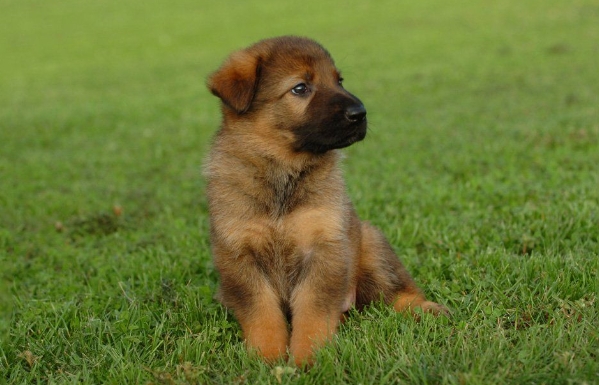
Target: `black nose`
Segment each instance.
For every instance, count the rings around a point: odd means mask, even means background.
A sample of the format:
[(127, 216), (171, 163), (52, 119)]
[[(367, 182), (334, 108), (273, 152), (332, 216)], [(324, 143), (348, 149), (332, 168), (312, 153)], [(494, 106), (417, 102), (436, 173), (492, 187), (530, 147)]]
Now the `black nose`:
[(366, 110), (363, 104), (356, 104), (346, 108), (345, 113), (346, 118), (352, 122), (356, 122), (364, 120), (366, 116)]

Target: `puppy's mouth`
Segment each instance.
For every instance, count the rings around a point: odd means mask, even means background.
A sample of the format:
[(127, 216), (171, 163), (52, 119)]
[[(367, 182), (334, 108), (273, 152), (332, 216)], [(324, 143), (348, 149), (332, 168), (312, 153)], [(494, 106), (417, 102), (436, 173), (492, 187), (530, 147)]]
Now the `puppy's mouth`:
[(333, 130), (336, 134), (332, 135), (319, 135), (315, 133), (304, 135), (295, 143), (295, 149), (298, 151), (307, 151), (316, 154), (321, 154), (331, 150), (344, 148), (364, 139), (367, 131), (367, 125), (366, 118), (358, 122), (355, 122), (349, 125), (344, 125)]
[(366, 119), (364, 119), (352, 126), (349, 134), (331, 145), (331, 149), (335, 149), (344, 148), (364, 139), (366, 135), (367, 129), (367, 124)]

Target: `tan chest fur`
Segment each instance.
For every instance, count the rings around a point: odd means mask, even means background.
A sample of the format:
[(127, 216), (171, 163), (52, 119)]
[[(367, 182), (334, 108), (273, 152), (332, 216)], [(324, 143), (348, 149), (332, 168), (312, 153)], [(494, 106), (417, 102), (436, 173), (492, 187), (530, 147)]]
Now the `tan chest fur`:
[[(218, 151), (208, 164), (207, 171), (209, 183), (208, 192), (210, 204), (227, 210), (213, 210), (211, 223), (217, 268), (222, 271), (227, 271), (230, 264), (256, 264), (267, 277), (272, 287), (284, 301), (289, 300), (295, 286), (302, 278), (302, 273), (307, 271), (306, 266), (310, 265), (350, 277), (355, 264), (354, 260), (359, 243), (351, 241), (349, 236), (353, 220), (347, 207), (350, 203), (346, 196), (338, 167), (330, 167), (330, 158), (322, 164), (310, 164), (290, 172), (290, 167), (278, 168), (271, 165), (264, 167), (254, 156), (250, 161), (244, 158), (242, 152), (221, 157)], [(322, 251), (335, 247), (334, 257)], [(265, 162), (274, 162), (266, 158)]]

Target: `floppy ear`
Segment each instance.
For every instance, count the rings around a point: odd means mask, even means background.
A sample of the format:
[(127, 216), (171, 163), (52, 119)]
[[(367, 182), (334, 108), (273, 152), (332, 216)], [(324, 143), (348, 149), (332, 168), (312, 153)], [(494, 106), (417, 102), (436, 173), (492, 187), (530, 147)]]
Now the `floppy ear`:
[(258, 84), (261, 58), (257, 55), (244, 50), (231, 54), (217, 71), (210, 76), (207, 82), (207, 86), (213, 94), (221, 99), (225, 104), (233, 109), (239, 114), (246, 112), (249, 108), (254, 97)]

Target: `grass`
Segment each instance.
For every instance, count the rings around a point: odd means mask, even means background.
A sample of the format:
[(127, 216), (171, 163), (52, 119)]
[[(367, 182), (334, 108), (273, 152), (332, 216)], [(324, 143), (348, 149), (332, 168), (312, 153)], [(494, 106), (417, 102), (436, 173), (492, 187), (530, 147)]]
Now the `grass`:
[[(307, 1), (291, 5), (285, 2), (121, 1), (62, 0), (55, 2), (0, 0), (0, 339), (0, 383), (151, 383), (422, 384), (599, 384), (599, 44), (599, 3), (595, 0), (505, 0), (486, 4), (471, 1), (359, 2)], [(452, 307), (452, 320), (425, 318), (419, 323), (376, 305), (346, 322), (335, 341), (319, 352), (317, 365), (307, 373), (280, 364), (268, 367), (244, 350), (237, 322), (212, 299), (217, 280), (209, 250), (207, 216), (201, 166), (210, 138), (219, 124), (218, 102), (204, 88), (204, 79), (229, 52), (264, 37), (290, 33), (312, 36), (329, 48), (344, 73), (347, 87), (362, 98), (369, 111), (370, 130), (367, 139), (346, 151), (347, 186), (361, 216), (381, 227), (430, 298)]]

